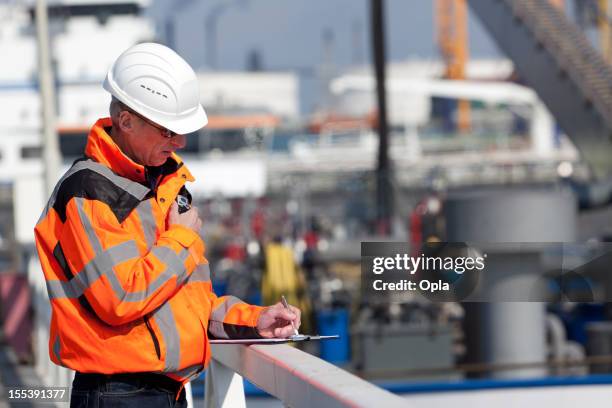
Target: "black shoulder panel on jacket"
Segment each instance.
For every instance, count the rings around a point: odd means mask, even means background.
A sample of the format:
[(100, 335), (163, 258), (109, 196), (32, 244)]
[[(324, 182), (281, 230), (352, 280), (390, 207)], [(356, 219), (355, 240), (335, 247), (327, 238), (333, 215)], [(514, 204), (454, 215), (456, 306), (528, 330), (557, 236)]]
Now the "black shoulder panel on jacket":
[(62, 222), (66, 222), (66, 207), (68, 202), (75, 197), (80, 197), (92, 200), (97, 200), (103, 202), (108, 205), (116, 217), (119, 223), (123, 222), (140, 201), (135, 197), (102, 175), (90, 169), (82, 169), (63, 180), (57, 194), (53, 207), (58, 214)]

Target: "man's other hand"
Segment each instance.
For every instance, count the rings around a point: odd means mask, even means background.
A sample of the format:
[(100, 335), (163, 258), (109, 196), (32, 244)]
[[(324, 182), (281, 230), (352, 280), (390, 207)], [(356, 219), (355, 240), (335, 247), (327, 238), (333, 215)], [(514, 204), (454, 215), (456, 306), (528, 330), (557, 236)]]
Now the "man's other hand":
[(297, 308), (290, 305), (288, 310), (279, 302), (276, 304), (268, 307), (263, 310), (260, 315), (257, 324), (257, 329), (260, 335), (265, 338), (286, 338), (295, 334), (291, 323), (292, 321), (298, 330), (301, 323), (301, 311)]
[(168, 226), (175, 224), (179, 224), (191, 229), (199, 234), (202, 227), (202, 222), (199, 216), (197, 207), (193, 206), (187, 211), (179, 215), (178, 204), (174, 201), (171, 206), (168, 214), (167, 221)]

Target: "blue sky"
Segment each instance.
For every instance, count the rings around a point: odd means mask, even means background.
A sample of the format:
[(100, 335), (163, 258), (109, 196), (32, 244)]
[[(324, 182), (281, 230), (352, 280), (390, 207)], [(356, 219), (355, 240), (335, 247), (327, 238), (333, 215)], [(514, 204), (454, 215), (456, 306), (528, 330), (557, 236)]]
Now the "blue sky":
[[(332, 32), (332, 61), (337, 68), (343, 68), (355, 62), (367, 63), (371, 57), (369, 31), (369, 0), (207, 0), (203, 1), (175, 0), (154, 0), (153, 14), (160, 22), (168, 15), (172, 16), (176, 26), (175, 47), (194, 67), (205, 68), (207, 63), (204, 21), (212, 9), (222, 4), (227, 5), (217, 18), (218, 68), (228, 70), (244, 70), (249, 52), (256, 49), (261, 55), (264, 68), (273, 70), (292, 68), (311, 68), (319, 66), (324, 60), (323, 32)], [(433, 0), (386, 0), (387, 52), (388, 60), (401, 60), (409, 58), (437, 58), (438, 51), (434, 41)], [(472, 57), (499, 56), (496, 47), (474, 16), (470, 14), (470, 45)]]

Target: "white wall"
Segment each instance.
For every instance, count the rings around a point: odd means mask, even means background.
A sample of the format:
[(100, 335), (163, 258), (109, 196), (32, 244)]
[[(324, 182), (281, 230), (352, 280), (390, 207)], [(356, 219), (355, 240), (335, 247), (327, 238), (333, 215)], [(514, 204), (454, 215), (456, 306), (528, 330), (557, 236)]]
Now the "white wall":
[[(119, 54), (133, 44), (154, 38), (154, 29), (151, 21), (145, 18), (124, 15), (110, 17), (106, 24), (101, 26), (95, 17), (81, 17), (69, 19), (61, 31), (52, 37), (53, 55), (58, 62), (58, 76), (61, 82), (84, 81), (102, 81), (110, 65)], [(0, 52), (3, 62), (0, 66), (0, 92), (5, 85), (30, 85), (37, 80), (37, 58), (35, 44), (35, 30), (30, 24), (29, 17), (24, 7), (0, 5)], [(50, 31), (54, 32), (52, 23)]]
[(191, 156), (182, 156), (186, 165), (196, 180), (187, 186), (195, 198), (212, 198), (220, 196), (227, 197), (244, 197), (248, 196), (259, 197), (265, 194), (267, 186), (267, 176), (265, 163), (261, 158), (244, 156), (220, 156), (216, 158), (209, 154), (204, 160)]
[(236, 72), (214, 73), (198, 73), (200, 85), (200, 94), (202, 102), (205, 107), (236, 108), (259, 110), (265, 110), (284, 117), (293, 118), (297, 117), (299, 113), (299, 82), (296, 74), (288, 73), (262, 73)]

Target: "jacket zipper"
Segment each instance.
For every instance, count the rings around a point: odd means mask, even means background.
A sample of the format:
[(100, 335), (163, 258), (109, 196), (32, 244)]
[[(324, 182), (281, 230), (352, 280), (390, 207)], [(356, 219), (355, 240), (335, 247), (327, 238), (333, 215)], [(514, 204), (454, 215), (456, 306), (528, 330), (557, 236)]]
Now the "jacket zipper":
[(158, 359), (161, 359), (161, 354), (159, 342), (155, 333), (150, 324), (148, 316), (145, 316), (144, 319), (145, 324), (152, 338)]

